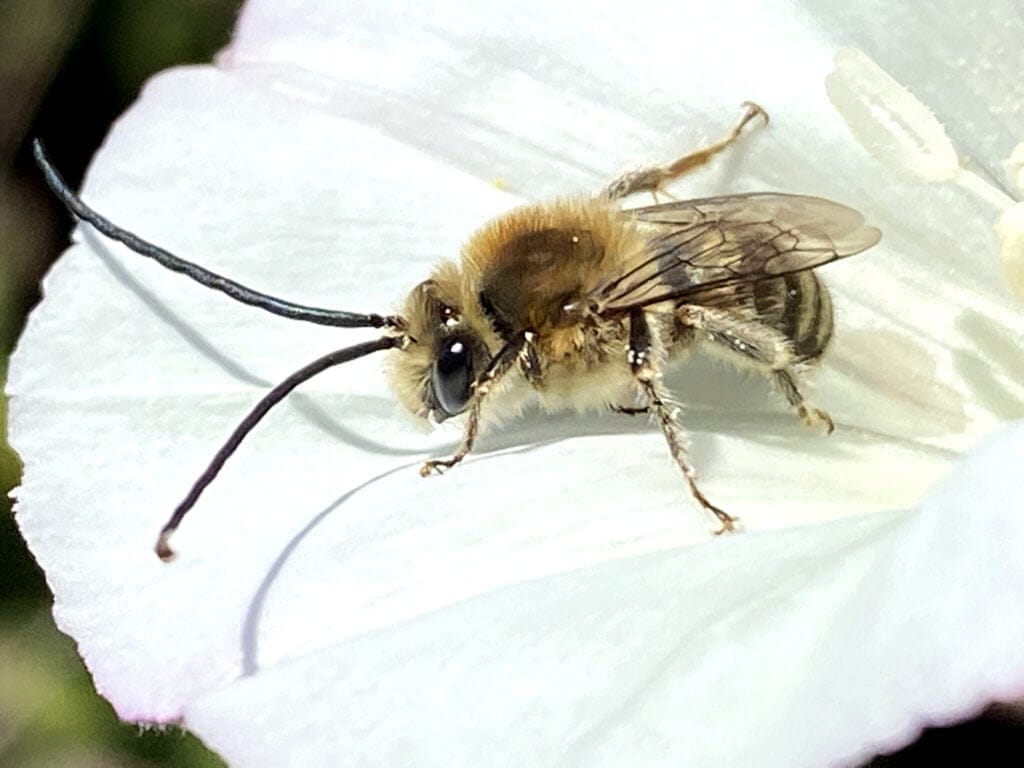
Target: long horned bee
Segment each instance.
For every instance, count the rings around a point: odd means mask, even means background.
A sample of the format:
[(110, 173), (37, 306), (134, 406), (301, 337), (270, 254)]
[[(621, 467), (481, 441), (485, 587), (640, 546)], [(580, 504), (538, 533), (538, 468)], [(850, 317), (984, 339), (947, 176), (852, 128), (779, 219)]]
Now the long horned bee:
[(595, 195), (524, 206), (489, 221), (467, 240), (459, 262), (444, 262), (410, 292), (399, 315), (366, 314), (304, 306), (261, 293), (178, 257), (118, 226), (88, 207), (63, 181), (36, 140), (34, 155), (52, 190), (74, 216), (133, 251), (236, 300), (291, 319), (344, 328), (381, 328), (382, 338), (334, 351), (303, 367), (269, 391), (241, 421), (161, 529), (155, 549), (165, 562), (175, 557), (168, 540), (231, 455), (265, 414), (300, 384), (327, 369), (378, 351), (392, 350), (389, 379), (400, 403), (417, 416), (437, 423), (457, 416), (465, 419), (461, 443), (450, 458), (425, 461), (420, 474), (440, 473), (460, 463), (473, 449), (487, 410), (513, 409), (531, 394), (544, 409), (605, 409), (650, 415), (660, 428), (694, 498), (718, 523), (716, 534), (734, 530), (738, 519), (711, 502), (698, 487), (675, 404), (663, 380), (663, 371), (701, 344), (740, 366), (755, 369), (771, 379), (803, 422), (834, 429), (826, 412), (808, 406), (801, 393), (799, 371), (820, 359), (829, 342), (833, 328), (832, 301), (814, 269), (873, 247), (881, 236), (857, 211), (826, 199), (781, 193), (749, 193), (624, 208), (620, 202), (637, 192), (658, 193), (667, 183), (704, 164), (735, 141), (754, 116), (768, 117), (759, 106), (747, 102), (742, 117), (723, 138), (666, 166), (649, 167), (621, 176)]

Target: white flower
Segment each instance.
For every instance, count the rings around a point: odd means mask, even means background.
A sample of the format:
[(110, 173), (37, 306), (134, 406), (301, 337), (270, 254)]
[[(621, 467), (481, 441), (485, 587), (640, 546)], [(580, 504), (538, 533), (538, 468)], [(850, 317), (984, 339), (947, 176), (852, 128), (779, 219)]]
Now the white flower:
[(522, 201), (596, 189), (631, 164), (664, 160), (721, 133), (746, 98), (765, 104), (773, 122), (675, 190), (686, 195), (772, 189), (822, 195), (859, 208), (885, 235), (880, 247), (823, 271), (836, 300), (838, 333), (812, 398), (838, 422), (830, 439), (805, 433), (765, 384), (697, 360), (674, 377), (706, 492), (744, 520), (748, 533), (712, 540), (654, 429), (626, 417), (527, 419), (490, 434), (472, 460), (443, 478), (423, 481), (414, 469), (427, 452), (446, 450), (457, 433), (421, 434), (396, 412), (374, 357), (322, 375), (272, 413), (228, 464), (174, 540), (181, 557), (167, 566), (152, 556), (154, 534), (230, 429), (266, 387), (315, 357), (369, 335), (293, 324), (228, 301), (83, 230), (50, 276), (11, 366), (11, 441), (26, 462), (17, 518), (54, 591), (57, 623), (75, 638), (99, 688), (125, 720), (184, 723), (235, 765), (815, 765), (852, 762), (909, 741), (921, 726), (967, 716), (991, 700), (1024, 694), (1023, 495), (1016, 481), (1024, 440), (1020, 421), (973, 445), (1002, 422), (1024, 416), (1021, 311), (1004, 282), (994, 227), (1003, 210), (956, 180), (927, 184), (878, 162), (855, 141), (824, 90), (837, 48), (856, 43), (927, 104), (976, 171), (998, 181), (1020, 135), (1022, 23), (1008, 2), (963, 14), (955, 3), (809, 4), (732, 2), (574, 8), (522, 0), (501, 5), (344, 4), (330, 0), (253, 0), (217, 66), (180, 69), (157, 77), (109, 136), (82, 193), (95, 208), (149, 239), (255, 288), (313, 305), (385, 312), (485, 219)]

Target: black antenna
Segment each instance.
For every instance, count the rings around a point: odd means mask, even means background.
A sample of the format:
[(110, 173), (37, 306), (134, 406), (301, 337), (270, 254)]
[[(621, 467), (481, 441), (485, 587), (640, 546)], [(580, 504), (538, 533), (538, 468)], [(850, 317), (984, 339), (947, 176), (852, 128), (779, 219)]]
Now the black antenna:
[(161, 530), (155, 549), (157, 555), (165, 562), (172, 560), (175, 555), (168, 542), (170, 536), (178, 527), (184, 517), (194, 505), (247, 435), (272, 408), (303, 382), (330, 368), (379, 351), (402, 346), (406, 340), (404, 336), (382, 338), (332, 352), (299, 369), (268, 392), (238, 425), (224, 444), (218, 451), (206, 469), (193, 485), (186, 497), (177, 507), (168, 521)]
[(86, 205), (70, 188), (50, 161), (40, 140), (35, 138), (32, 143), (33, 155), (50, 188), (73, 216), (90, 224), (107, 237), (122, 243), (137, 254), (153, 259), (168, 269), (185, 275), (204, 286), (221, 292), (238, 301), (290, 319), (337, 327), (351, 328), (370, 327), (403, 330), (405, 325), (402, 317), (373, 314), (363, 314), (299, 305), (256, 291), (177, 256), (116, 225)]

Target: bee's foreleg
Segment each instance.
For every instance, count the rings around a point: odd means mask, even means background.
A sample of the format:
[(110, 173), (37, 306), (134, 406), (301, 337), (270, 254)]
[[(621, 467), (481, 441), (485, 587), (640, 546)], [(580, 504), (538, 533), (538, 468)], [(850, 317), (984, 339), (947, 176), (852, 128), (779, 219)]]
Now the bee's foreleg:
[(519, 361), (520, 367), (529, 368), (537, 359), (535, 344), (535, 334), (529, 330), (514, 335), (494, 357), (486, 368), (472, 385), (472, 402), (460, 446), (448, 460), (431, 460), (424, 463), (420, 470), (420, 475), (426, 477), (435, 472), (439, 474), (461, 462), (471, 451), (478, 435), (482, 403), (493, 388)]
[(768, 325), (741, 317), (734, 313), (719, 309), (700, 306), (680, 308), (679, 315), (687, 324), (704, 332), (708, 340), (719, 349), (733, 353), (748, 362), (771, 378), (780, 389), (803, 422), (809, 426), (823, 424), (829, 434), (834, 430), (834, 424), (826, 412), (808, 406), (799, 390), (794, 365), (797, 361), (794, 355), (792, 342), (782, 333)]
[(660, 426), (668, 444), (671, 455), (683, 473), (693, 496), (702, 507), (714, 515), (721, 525), (714, 533), (718, 534), (736, 530), (737, 519), (710, 502), (697, 485), (695, 471), (688, 461), (685, 434), (678, 420), (679, 407), (671, 402), (669, 391), (664, 387), (659, 367), (660, 355), (654, 347), (649, 324), (643, 309), (634, 309), (630, 315), (630, 332), (627, 353), (627, 359), (634, 377), (645, 397), (648, 409)]
[(666, 184), (695, 169), (704, 165), (738, 139), (744, 127), (756, 116), (760, 115), (767, 125), (769, 119), (767, 113), (758, 105), (749, 101), (743, 103), (744, 113), (738, 121), (728, 133), (716, 142), (684, 156), (665, 166), (654, 166), (627, 173), (615, 180), (603, 190), (602, 197), (607, 200), (617, 200), (638, 192), (648, 192), (655, 194)]

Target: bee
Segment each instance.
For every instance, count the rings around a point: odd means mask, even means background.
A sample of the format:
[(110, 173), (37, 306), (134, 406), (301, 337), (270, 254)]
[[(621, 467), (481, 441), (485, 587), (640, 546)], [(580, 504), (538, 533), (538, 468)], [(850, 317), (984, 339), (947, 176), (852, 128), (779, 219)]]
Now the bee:
[[(663, 380), (665, 370), (700, 345), (771, 380), (803, 422), (833, 431), (833, 422), (824, 411), (808, 406), (801, 392), (800, 373), (823, 355), (833, 331), (833, 313), (829, 293), (814, 269), (873, 247), (881, 237), (859, 212), (835, 202), (810, 196), (765, 192), (658, 203), (657, 195), (667, 183), (708, 162), (736, 140), (753, 117), (769, 118), (760, 107), (747, 101), (742, 117), (722, 139), (666, 165), (649, 167), (623, 175), (596, 194), (521, 207), (486, 223), (466, 241), (459, 262), (444, 262), (410, 292), (399, 315), (366, 314), (304, 306), (258, 292), (179, 257), (118, 226), (88, 207), (64, 182), (36, 140), (33, 154), (53, 191), (74, 216), (136, 252), (236, 300), (291, 319), (344, 328), (383, 328), (383, 337), (332, 352), (297, 371), (268, 392), (243, 419), (160, 531), (155, 550), (163, 561), (175, 557), (168, 539), (245, 437), (266, 413), (301, 383), (327, 369), (379, 351), (391, 350), (390, 381), (399, 402), (416, 416), (438, 423), (459, 416), (464, 424), (461, 442), (451, 457), (425, 461), (420, 475), (438, 474), (459, 464), (472, 450), (488, 416), (514, 413), (531, 397), (544, 409), (605, 409), (650, 415), (660, 429), (693, 497), (717, 522), (716, 534), (735, 530), (738, 519), (711, 502), (698, 487), (678, 409)], [(655, 205), (625, 208), (621, 201), (641, 191), (655, 195)]]

